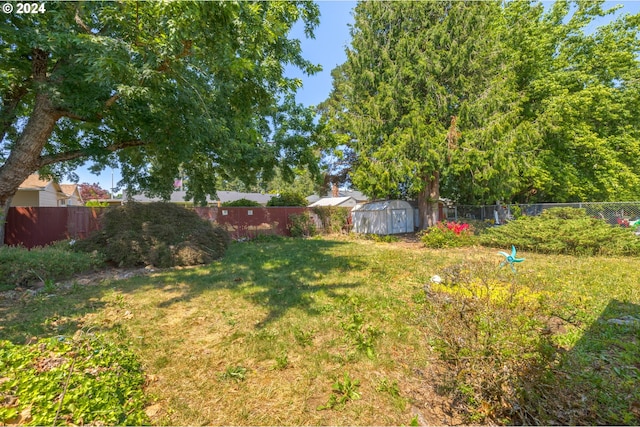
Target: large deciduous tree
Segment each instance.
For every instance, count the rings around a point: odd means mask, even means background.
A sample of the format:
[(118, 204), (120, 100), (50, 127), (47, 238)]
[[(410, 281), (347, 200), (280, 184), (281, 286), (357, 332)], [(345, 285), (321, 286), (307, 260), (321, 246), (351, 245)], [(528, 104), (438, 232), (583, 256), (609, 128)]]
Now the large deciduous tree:
[(418, 197), (421, 229), (437, 222), (437, 207), (442, 179), (453, 173), (471, 175), (474, 184), (470, 194), (477, 198), (501, 198), (508, 192), (510, 176), (518, 176), (518, 162), (514, 160), (515, 144), (509, 131), (518, 111), (513, 74), (508, 66), (509, 54), (500, 37), (502, 22), (499, 2), (479, 2), (440, 1), (436, 2), (361, 2), (356, 8), (351, 45), (347, 50), (347, 61), (334, 74), (334, 91), (324, 107), (335, 130), (349, 136), (348, 144), (355, 153), (355, 161), (350, 172), (352, 181), (357, 188), (373, 197)]
[(612, 13), (616, 9), (604, 10), (602, 1), (557, 1), (546, 10), (542, 4), (514, 1), (505, 4), (506, 31), (503, 36), (514, 52), (513, 68), (517, 76), (517, 90), (521, 94), (522, 112), (519, 126), (523, 139), (523, 145), (531, 154), (520, 183), (511, 199), (521, 202), (619, 201), (640, 199), (640, 15), (623, 15), (607, 24), (595, 28), (596, 19)]
[(215, 193), (215, 181), (239, 176), (250, 182), (257, 174), (267, 178), (278, 165), (286, 171), (294, 166), (317, 165), (313, 143), (313, 114), (293, 102), (293, 96), (301, 81), (284, 77), (284, 66), (290, 64), (312, 74), (320, 68), (303, 59), (299, 41), (288, 37), (293, 24), (302, 19), (309, 37), (317, 24), (319, 12), (315, 4), (301, 1), (263, 2), (130, 2), (46, 2), (46, 12), (33, 14), (4, 14), (0, 19), (0, 213), (2, 223), (12, 196), (22, 181), (33, 172), (60, 177), (90, 159), (98, 170), (108, 165), (121, 167), (124, 186), (167, 197), (173, 189), (173, 181), (179, 175), (189, 180), (188, 195), (198, 202)]

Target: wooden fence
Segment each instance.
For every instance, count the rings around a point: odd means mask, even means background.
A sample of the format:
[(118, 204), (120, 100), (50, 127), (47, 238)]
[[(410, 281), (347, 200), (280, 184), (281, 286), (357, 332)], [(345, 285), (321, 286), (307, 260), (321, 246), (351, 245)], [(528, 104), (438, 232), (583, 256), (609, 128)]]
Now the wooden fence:
[[(70, 239), (82, 239), (94, 231), (100, 229), (100, 217), (105, 208), (73, 207), (13, 207), (9, 209), (5, 228), (5, 245), (22, 245), (27, 248), (47, 245), (59, 240)], [(311, 210), (306, 207), (220, 207), (193, 208), (201, 217), (225, 227), (234, 239), (254, 237), (259, 234), (289, 235), (289, 215), (298, 214)]]

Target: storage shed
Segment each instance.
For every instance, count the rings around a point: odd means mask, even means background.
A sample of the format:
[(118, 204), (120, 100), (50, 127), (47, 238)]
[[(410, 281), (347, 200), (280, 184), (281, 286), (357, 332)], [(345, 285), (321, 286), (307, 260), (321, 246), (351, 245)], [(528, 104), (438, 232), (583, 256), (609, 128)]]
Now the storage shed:
[(414, 214), (412, 206), (407, 201), (395, 200), (388, 200), (368, 203), (355, 206), (352, 210), (353, 231), (358, 233), (375, 234), (384, 235), (405, 233), (414, 231)]

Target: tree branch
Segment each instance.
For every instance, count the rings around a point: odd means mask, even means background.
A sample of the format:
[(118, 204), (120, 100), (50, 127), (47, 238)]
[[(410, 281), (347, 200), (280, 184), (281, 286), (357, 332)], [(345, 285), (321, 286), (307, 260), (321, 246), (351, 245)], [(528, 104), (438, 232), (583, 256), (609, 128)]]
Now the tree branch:
[(91, 31), (89, 27), (84, 23), (79, 15), (79, 8), (76, 8), (75, 18), (74, 16), (74, 18), (76, 23), (86, 32), (90, 34), (91, 34)]
[[(88, 156), (89, 154), (86, 149), (77, 150), (41, 156), (39, 157), (38, 168), (41, 168), (50, 164), (72, 160)], [(114, 152), (126, 148), (142, 146), (148, 144), (148, 141), (136, 140), (131, 140), (129, 141), (125, 141), (113, 144), (102, 148), (105, 154)]]
[(4, 140), (6, 134), (16, 118), (16, 110), (21, 100), (28, 92), (26, 84), (24, 84), (13, 88), (7, 96), (2, 96), (3, 104), (0, 110), (0, 141)]

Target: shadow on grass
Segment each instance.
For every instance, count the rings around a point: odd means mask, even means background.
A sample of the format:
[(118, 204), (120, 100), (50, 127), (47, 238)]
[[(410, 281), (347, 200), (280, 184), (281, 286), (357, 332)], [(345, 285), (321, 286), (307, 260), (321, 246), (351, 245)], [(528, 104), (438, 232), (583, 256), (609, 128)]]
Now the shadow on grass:
[(78, 286), (52, 297), (41, 295), (9, 304), (4, 300), (0, 306), (0, 339), (6, 339), (20, 345), (33, 336), (42, 337), (73, 334), (82, 327), (82, 317), (106, 307), (105, 296), (116, 289), (118, 293), (133, 294), (151, 289), (160, 289), (175, 295), (157, 304), (161, 308), (169, 308), (174, 304), (187, 302), (207, 292), (229, 290), (250, 302), (267, 308), (268, 313), (256, 327), (264, 326), (281, 317), (288, 311), (295, 308), (314, 315), (319, 313), (314, 302), (314, 296), (321, 293), (329, 298), (340, 297), (340, 290), (358, 287), (361, 283), (342, 281), (340, 272), (361, 268), (364, 264), (356, 255), (342, 256), (331, 253), (335, 247), (346, 243), (323, 240), (282, 239), (274, 242), (248, 243), (233, 243), (223, 259), (206, 266), (165, 271), (153, 276), (143, 276), (121, 281), (106, 282), (100, 285)]
[(209, 265), (203, 269), (183, 270), (171, 275), (172, 279), (189, 285), (181, 288), (180, 294), (159, 304), (160, 308), (166, 308), (176, 303), (188, 301), (204, 292), (219, 289), (229, 290), (250, 302), (268, 308), (268, 313), (263, 320), (258, 323), (256, 327), (262, 327), (281, 317), (291, 309), (295, 308), (312, 315), (320, 314), (314, 301), (314, 295), (322, 294), (329, 298), (337, 298), (341, 296), (340, 290), (359, 287), (361, 283), (341, 280), (341, 272), (363, 268), (364, 262), (352, 255), (342, 256), (332, 253), (332, 249), (345, 243), (335, 241), (287, 239), (282, 241), (262, 243), (236, 243), (222, 262)]
[(611, 300), (598, 318), (571, 349), (565, 353), (559, 366), (550, 371), (541, 385), (544, 392), (544, 405), (540, 406), (542, 410), (537, 419), (545, 424), (574, 425), (640, 425), (640, 342), (640, 305), (616, 300)]

